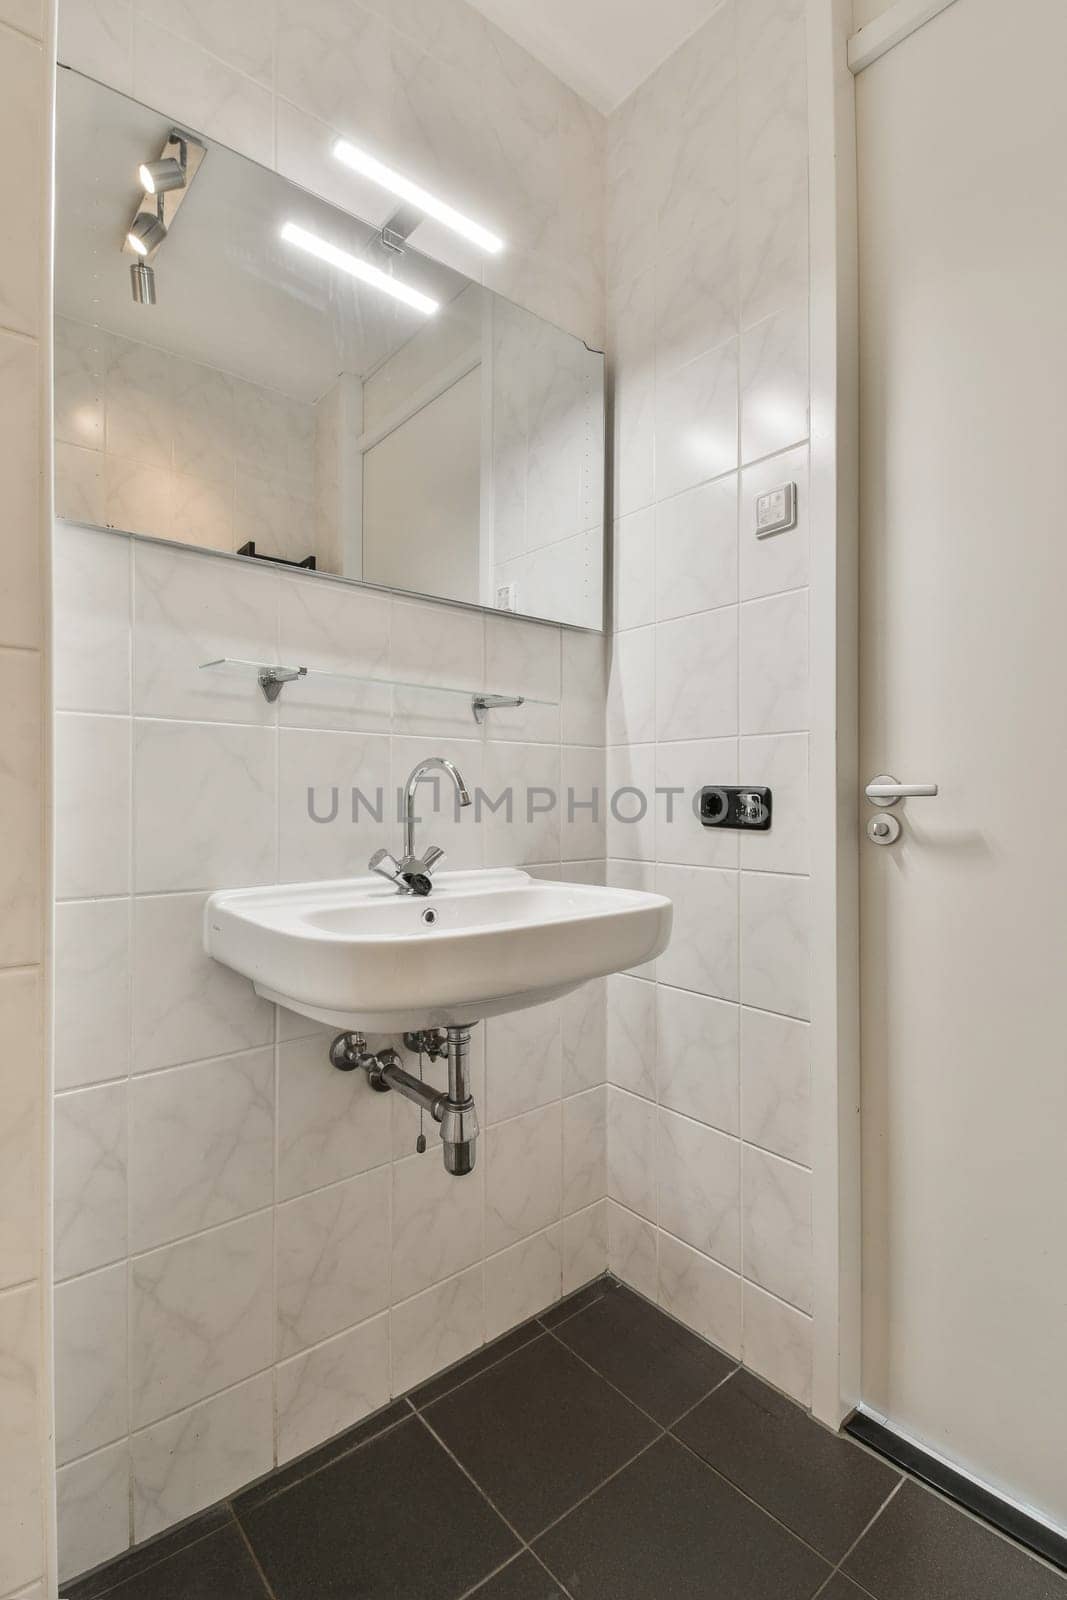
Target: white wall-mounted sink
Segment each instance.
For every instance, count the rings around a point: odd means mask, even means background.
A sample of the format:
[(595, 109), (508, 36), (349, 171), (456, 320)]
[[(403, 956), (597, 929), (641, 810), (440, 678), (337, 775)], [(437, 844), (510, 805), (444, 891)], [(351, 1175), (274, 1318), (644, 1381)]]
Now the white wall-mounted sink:
[(343, 1029), (377, 1033), (465, 1024), (552, 1000), (589, 980), (647, 962), (667, 948), (672, 922), (672, 902), (659, 894), (537, 880), (519, 869), (441, 872), (429, 897), (402, 895), (377, 876), (212, 894), (205, 912), (205, 949), (217, 960), (252, 980), (258, 994), (306, 1016)]

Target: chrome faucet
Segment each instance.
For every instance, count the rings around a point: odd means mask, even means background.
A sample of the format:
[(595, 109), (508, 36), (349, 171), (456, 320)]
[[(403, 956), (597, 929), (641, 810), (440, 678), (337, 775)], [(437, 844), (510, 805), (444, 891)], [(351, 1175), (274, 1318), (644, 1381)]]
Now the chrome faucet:
[(416, 787), (430, 771), (441, 770), (446, 772), (452, 780), (461, 807), (470, 806), (471, 799), (462, 776), (452, 762), (442, 757), (431, 757), (419, 763), (408, 778), (405, 791), (404, 853), (399, 863), (385, 848), (375, 852), (369, 863), (370, 870), (394, 883), (400, 893), (428, 896), (432, 889), (432, 872), (444, 857), (444, 851), (436, 846), (429, 846), (420, 857), (416, 855), (414, 840)]

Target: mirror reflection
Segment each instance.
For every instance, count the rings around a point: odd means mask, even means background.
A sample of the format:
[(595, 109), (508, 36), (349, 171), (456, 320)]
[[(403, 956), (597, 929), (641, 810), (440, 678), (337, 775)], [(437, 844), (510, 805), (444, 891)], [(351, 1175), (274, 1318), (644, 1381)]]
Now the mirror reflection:
[(602, 354), (412, 247), (408, 239), (421, 215), (401, 202), (387, 229), (372, 226), (189, 129), (70, 70), (60, 70), (58, 87), (56, 286), (56, 510), (60, 517), (388, 587), (593, 628), (603, 626), (604, 382)]

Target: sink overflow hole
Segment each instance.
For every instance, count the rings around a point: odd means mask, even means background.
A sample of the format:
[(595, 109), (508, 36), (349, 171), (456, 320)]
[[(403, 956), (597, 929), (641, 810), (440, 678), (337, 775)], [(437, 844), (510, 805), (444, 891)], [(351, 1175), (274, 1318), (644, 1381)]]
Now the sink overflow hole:
[(432, 909), (427, 909), (422, 914), (421, 919), (423, 923), (429, 926), (435, 925), (438, 919), (438, 913)]

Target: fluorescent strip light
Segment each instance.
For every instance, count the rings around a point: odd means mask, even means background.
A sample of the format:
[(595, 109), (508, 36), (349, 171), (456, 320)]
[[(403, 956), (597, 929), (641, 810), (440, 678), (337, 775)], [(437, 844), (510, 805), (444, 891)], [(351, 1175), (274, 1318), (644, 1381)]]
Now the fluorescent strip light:
[(374, 287), (426, 315), (433, 315), (439, 308), (439, 303), (316, 235), (290, 221), (285, 223), (281, 231), (282, 238), (329, 264)]
[(497, 254), (504, 248), (503, 241), (491, 232), (344, 139), (338, 139), (333, 146), (333, 154), (340, 161), (370, 180), (444, 224), (491, 254)]

